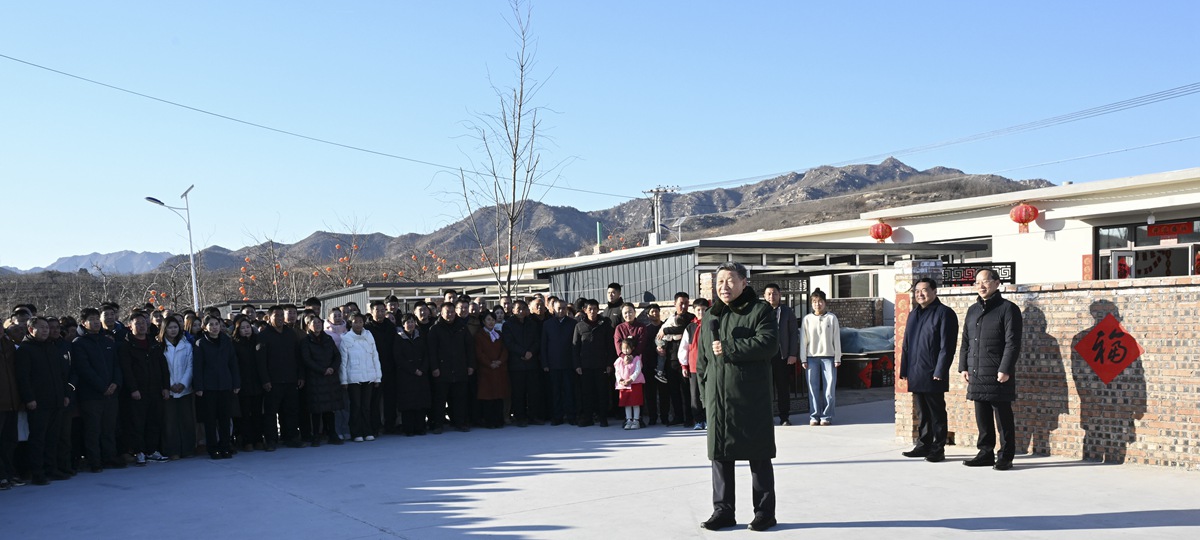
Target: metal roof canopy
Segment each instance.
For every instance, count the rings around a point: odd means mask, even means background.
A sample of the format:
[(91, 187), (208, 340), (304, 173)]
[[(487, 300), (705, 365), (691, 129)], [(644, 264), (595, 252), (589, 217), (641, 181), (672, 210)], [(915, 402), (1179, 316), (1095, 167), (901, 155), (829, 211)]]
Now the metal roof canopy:
[(692, 250), (696, 255), (696, 271), (712, 271), (723, 262), (732, 261), (742, 263), (755, 272), (786, 273), (801, 273), (814, 275), (887, 268), (896, 261), (917, 258), (936, 258), (941, 256), (956, 255), (988, 249), (986, 244), (953, 243), (907, 243), (903, 244), (796, 241), (770, 241), (707, 239), (664, 245), (652, 251), (642, 251), (626, 255), (620, 254), (582, 264), (545, 269), (538, 272), (539, 277), (639, 260), (651, 260), (668, 253)]
[[(323, 301), (360, 292), (369, 292), (372, 299), (395, 295), (401, 300), (423, 300), (428, 297), (441, 297), (446, 290), (454, 290), (474, 297), (491, 298), (499, 296), (499, 286), (494, 282), (465, 282), (443, 281), (441, 282), (407, 282), (393, 283), (385, 282), (363, 283), (337, 290), (324, 293), (316, 296)], [(527, 295), (548, 290), (549, 281), (523, 279), (515, 289), (517, 295)]]

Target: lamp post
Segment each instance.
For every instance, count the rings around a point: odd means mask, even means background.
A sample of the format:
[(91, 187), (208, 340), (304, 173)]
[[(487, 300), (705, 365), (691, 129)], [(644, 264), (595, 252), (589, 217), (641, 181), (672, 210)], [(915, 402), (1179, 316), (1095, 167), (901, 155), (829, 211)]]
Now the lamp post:
[[(192, 239), (192, 231), (190, 219), (190, 206), (188, 198), (190, 192), (194, 187), (194, 183), (182, 193), (180, 198), (184, 200), (185, 206), (181, 208), (167, 205), (157, 198), (151, 197), (144, 197), (149, 202), (161, 206), (170, 210), (183, 219), (187, 228), (189, 244), (189, 256), (191, 275), (191, 281), (193, 296), (193, 306), (195, 311), (199, 314), (200, 306), (198, 292), (198, 286), (195, 262), (195, 254)], [(185, 211), (182, 214), (178, 211)]]

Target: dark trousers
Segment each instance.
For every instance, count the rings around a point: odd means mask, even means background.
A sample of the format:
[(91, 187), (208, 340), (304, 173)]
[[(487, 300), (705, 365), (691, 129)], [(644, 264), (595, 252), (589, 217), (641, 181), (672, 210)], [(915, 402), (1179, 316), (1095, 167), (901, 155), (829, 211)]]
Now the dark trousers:
[(695, 423), (706, 422), (706, 415), (703, 406), (703, 400), (700, 393), (699, 382), (699, 377), (697, 373), (689, 373), (687, 383), (689, 388), (690, 400), (690, 410)]
[[(753, 504), (755, 516), (763, 515), (775, 517), (776, 499), (772, 462), (768, 460), (750, 460)], [(712, 461), (713, 497), (714, 512), (724, 515), (733, 515), (735, 508), (735, 461)]]
[(545, 416), (542, 405), (544, 401), (541, 370), (509, 370), (511, 394), (511, 410), (515, 421), (532, 420), (543, 420)]
[(663, 385), (654, 378), (655, 373), (643, 371), (645, 382), (643, 385), (643, 397), (642, 416), (647, 419), (649, 423), (653, 424), (658, 422), (660, 408), (664, 411), (664, 418), (667, 416), (666, 412), (669, 407), (669, 400), (667, 407), (660, 407), (660, 398), (667, 401), (668, 397), (663, 388)]
[(504, 399), (495, 399), (493, 400), (475, 400), (481, 411), (482, 417), (482, 425), (489, 428), (500, 428), (504, 426)]
[(946, 442), (948, 429), (945, 396), (944, 392), (913, 392), (913, 398), (917, 409), (919, 422), (919, 445), (931, 452), (943, 452)]
[(374, 428), (372, 424), (372, 418), (377, 416), (377, 409), (372, 409), (370, 405), (375, 394), (373, 382), (349, 384), (347, 388), (350, 402), (350, 411), (349, 426), (351, 438), (364, 437), (374, 434)]
[(127, 398), (122, 405), (121, 410), (123, 419), (122, 428), (125, 449), (132, 455), (140, 453), (150, 454), (160, 449), (162, 418), (162, 401), (160, 393), (152, 391), (141, 392), (141, 399)]
[(39, 407), (27, 413), (29, 431), (28, 440), (28, 460), (30, 473), (34, 479), (43, 478), (55, 471), (57, 462), (57, 449), (64, 409), (60, 408), (50, 408), (39, 402)]
[(231, 438), (231, 430), (232, 406), (234, 395), (231, 390), (207, 390), (201, 398), (200, 403), (205, 432), (206, 446), (210, 455), (220, 452), (228, 452), (232, 451)]
[(449, 416), (451, 424), (457, 427), (465, 427), (469, 425), (470, 420), (468, 416), (468, 385), (466, 380), (455, 382), (448, 382), (438, 381), (434, 383), (434, 397), (430, 420), (433, 427), (439, 427), (444, 424), (447, 411), (447, 403), (449, 406)]
[(116, 436), (118, 425), (118, 398), (114, 395), (95, 400), (87, 400), (80, 403), (81, 414), (83, 418), (84, 436), (84, 447), (88, 462), (91, 467), (100, 467), (104, 464), (114, 464), (120, 461), (117, 453)]
[(263, 395), (245, 395), (239, 393), (238, 398), (239, 402), (240, 416), (234, 419), (234, 428), (241, 445), (251, 445), (263, 443)]
[(789, 419), (790, 414), (791, 394), (791, 386), (795, 371), (795, 365), (788, 365), (785, 358), (777, 358), (773, 360), (772, 367), (774, 387), (776, 398), (776, 412), (781, 421)]
[(549, 370), (550, 378), (550, 384), (552, 400), (551, 415), (553, 420), (562, 420), (566, 418), (573, 418), (576, 413), (575, 396), (574, 390), (576, 373), (571, 369), (553, 369)]
[(299, 404), (298, 393), (295, 383), (285, 383), (272, 383), (272, 390), (264, 395), (264, 414), (263, 433), (267, 443), (274, 444), (280, 440), (289, 441), (298, 441), (300, 436), (298, 430), (298, 408)]
[(5, 411), (0, 413), (0, 479), (6, 480), (17, 476), (13, 461), (15, 448), (16, 449), (18, 436), (17, 429), (17, 411)]
[(310, 440), (313, 435), (313, 429), (309, 407), (308, 394), (309, 390), (307, 384), (305, 387), (296, 391), (297, 396), (296, 407), (298, 423), (299, 437), (302, 440)]
[(579, 417), (580, 421), (586, 423), (597, 419), (604, 418), (608, 411), (608, 397), (612, 386), (608, 384), (605, 375), (605, 370), (584, 368), (580, 377), (580, 410)]
[(190, 456), (196, 448), (196, 411), (194, 394), (189, 394), (178, 398), (173, 397), (164, 403), (164, 419), (162, 451), (166, 456)]
[[(688, 394), (687, 383), (683, 378), (680, 364), (676, 362), (668, 362), (666, 372), (667, 383), (665, 387), (667, 401), (669, 401), (671, 413), (670, 420), (667, 419), (667, 410), (665, 405), (660, 412), (664, 423), (677, 424), (692, 422), (690, 411), (683, 406), (689, 400), (684, 397)], [(663, 396), (660, 395), (660, 405), (663, 405)]]
[(426, 421), (428, 414), (428, 410), (400, 410), (401, 426), (405, 435), (422, 435), (426, 433)]
[(998, 459), (1012, 459), (1015, 453), (1015, 429), (1014, 418), (1010, 402), (1004, 401), (975, 401), (975, 411), (976, 421), (979, 432), (977, 447), (981, 452), (993, 453), (997, 439), (996, 428), (999, 427), (1000, 448), (996, 455)]
[[(391, 432), (397, 427), (398, 409), (398, 382), (394, 367), (383, 367), (382, 372), (381, 383), (374, 393), (380, 395), (379, 400), (383, 407), (381, 428), (386, 431)], [(381, 366), (391, 366), (393, 362), (381, 360)]]
[(58, 446), (56, 461), (58, 470), (65, 473), (75, 472), (75, 462), (82, 453), (82, 422), (79, 416), (77, 407), (64, 409), (58, 436)]

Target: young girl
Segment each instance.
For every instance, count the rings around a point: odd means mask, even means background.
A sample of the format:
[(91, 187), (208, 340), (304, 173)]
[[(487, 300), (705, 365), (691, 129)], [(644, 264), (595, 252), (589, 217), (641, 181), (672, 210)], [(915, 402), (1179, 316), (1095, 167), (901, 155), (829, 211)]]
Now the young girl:
[(826, 293), (817, 288), (811, 295), (812, 312), (803, 318), (801, 331), (800, 360), (806, 371), (809, 393), (810, 415), (810, 425), (831, 425), (833, 420), (837, 369), (841, 362), (840, 329), (837, 317), (827, 311)]
[(638, 344), (635, 338), (630, 337), (621, 340), (621, 354), (614, 364), (616, 383), (616, 388), (619, 392), (619, 406), (624, 406), (627, 420), (623, 428), (627, 430), (640, 429), (640, 409), (643, 402), (643, 385), (645, 381), (642, 371), (642, 362), (640, 356), (634, 354)]

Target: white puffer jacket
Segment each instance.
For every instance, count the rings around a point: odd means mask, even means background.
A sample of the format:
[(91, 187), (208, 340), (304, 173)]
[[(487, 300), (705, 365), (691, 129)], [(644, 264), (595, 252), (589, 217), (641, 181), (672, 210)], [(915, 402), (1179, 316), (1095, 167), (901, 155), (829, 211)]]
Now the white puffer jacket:
[(341, 383), (345, 385), (372, 382), (380, 382), (382, 377), (380, 361), (374, 338), (369, 331), (363, 330), (362, 334), (357, 334), (353, 331), (349, 331), (343, 334), (338, 348), (342, 359), (342, 365), (340, 373)]

